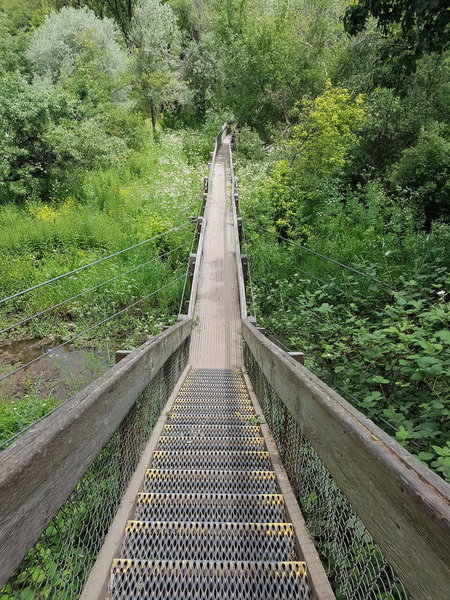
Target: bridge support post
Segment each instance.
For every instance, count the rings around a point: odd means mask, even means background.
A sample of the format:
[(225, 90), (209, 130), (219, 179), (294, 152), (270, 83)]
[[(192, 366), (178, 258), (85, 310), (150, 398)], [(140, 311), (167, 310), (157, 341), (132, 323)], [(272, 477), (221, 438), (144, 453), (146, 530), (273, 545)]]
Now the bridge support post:
[(197, 234), (200, 234), (202, 229), (203, 223), (203, 217), (197, 217)]
[(303, 365), (305, 364), (305, 356), (303, 352), (289, 352), (288, 354), (297, 362)]
[(208, 195), (206, 191), (203, 195), (202, 208), (202, 214), (203, 214), (206, 208), (207, 203), (207, 199)]
[(122, 359), (126, 358), (131, 351), (127, 350), (119, 350), (115, 352), (115, 364), (118, 364)]
[(237, 220), (237, 226), (238, 232), (239, 244), (243, 243), (242, 242), (243, 236), (243, 222), (241, 217), (238, 217)]
[(244, 283), (247, 284), (248, 278), (248, 256), (245, 254), (241, 254), (241, 259), (242, 269), (243, 273)]
[(209, 188), (209, 178), (210, 177), (206, 176), (204, 178), (204, 192), (207, 193)]
[(195, 268), (197, 255), (193, 253), (191, 253), (189, 257), (189, 277), (190, 291), (192, 288), (192, 283), (194, 275)]
[(236, 209), (236, 214), (239, 215), (240, 210), (239, 212), (240, 207), (239, 202), (239, 196), (236, 192), (234, 195), (234, 201)]

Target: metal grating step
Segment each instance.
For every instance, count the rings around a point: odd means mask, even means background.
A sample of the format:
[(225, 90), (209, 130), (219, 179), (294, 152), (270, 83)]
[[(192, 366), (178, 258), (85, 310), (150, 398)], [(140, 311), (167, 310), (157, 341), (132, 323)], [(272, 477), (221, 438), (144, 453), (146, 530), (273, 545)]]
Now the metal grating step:
[(245, 471), (246, 470), (255, 471), (270, 470), (272, 467), (269, 453), (265, 451), (229, 451), (225, 453), (218, 451), (154, 451), (152, 461), (152, 467), (160, 469), (191, 469), (214, 470), (220, 469)]
[(222, 404), (237, 404), (245, 406), (253, 406), (251, 400), (245, 395), (239, 395), (235, 393), (230, 393), (216, 394), (206, 393), (201, 395), (196, 392), (185, 392), (184, 394), (180, 394), (177, 396), (176, 403), (180, 404), (184, 404), (188, 403), (194, 406), (198, 404), (209, 404), (213, 405), (217, 403)]
[(158, 443), (157, 450), (174, 450), (181, 451), (186, 449), (190, 451), (207, 450), (233, 450), (237, 451), (254, 450), (265, 450), (265, 445), (264, 438), (260, 437), (241, 437), (237, 436), (233, 437), (207, 437), (200, 434), (189, 436), (160, 436)]
[(181, 425), (165, 424), (163, 431), (163, 435), (168, 436), (197, 436), (201, 435), (207, 437), (225, 437), (235, 435), (240, 437), (247, 436), (259, 436), (261, 432), (258, 425), (203, 425)]
[(174, 470), (148, 469), (146, 474), (143, 491), (158, 493), (205, 493), (258, 494), (265, 494), (278, 493), (275, 473), (271, 471), (240, 471), (218, 470), (214, 471), (194, 470)]
[(220, 382), (217, 386), (214, 381), (209, 382), (200, 380), (196, 382), (185, 383), (180, 389), (179, 393), (183, 394), (187, 391), (194, 392), (198, 392), (201, 394), (205, 393), (206, 391), (214, 394), (217, 393), (222, 393), (226, 391), (233, 393), (245, 394), (247, 397), (249, 396), (247, 388), (243, 382), (234, 381), (232, 382)]
[(117, 559), (113, 562), (110, 588), (112, 600), (127, 600), (139, 598), (141, 600), (172, 600), (181, 597), (185, 600), (272, 600), (277, 597), (286, 600), (311, 600), (304, 562), (283, 562), (277, 563), (255, 562), (205, 561), (148, 561)]
[(188, 494), (161, 494), (139, 493), (137, 500), (134, 519), (144, 521), (169, 521), (179, 519), (181, 515), (184, 520), (190, 521), (262, 522), (286, 522), (286, 513), (283, 495), (277, 494)]
[(245, 415), (250, 416), (255, 414), (253, 406), (244, 403), (228, 401), (226, 402), (219, 402), (212, 400), (202, 403), (178, 402), (174, 402), (171, 412), (177, 414), (198, 414), (208, 416), (214, 416), (218, 414), (229, 415)]
[(262, 421), (254, 414), (249, 414), (235, 413), (225, 414), (217, 412), (215, 413), (195, 413), (187, 411), (179, 411), (168, 413), (168, 424), (199, 425), (258, 425)]
[(198, 522), (159, 522), (129, 521), (126, 526), (122, 548), (121, 557), (128, 558), (174, 560), (183, 560), (272, 561), (296, 561), (295, 542), (292, 523), (262, 523)]

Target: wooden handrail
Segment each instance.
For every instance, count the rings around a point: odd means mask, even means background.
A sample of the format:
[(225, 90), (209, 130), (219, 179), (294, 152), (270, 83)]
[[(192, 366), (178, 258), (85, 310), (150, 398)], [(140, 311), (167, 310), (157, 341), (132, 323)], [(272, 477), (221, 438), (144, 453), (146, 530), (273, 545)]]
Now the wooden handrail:
[(248, 319), (243, 321), (243, 337), (262, 372), (306, 437), (345, 496), (406, 587), (413, 599), (427, 600), (448, 598), (450, 579), (450, 486), (408, 452), (338, 394), (268, 339)]
[(79, 393), (75, 397), (28, 431), (1, 454), (0, 477), (0, 586), (4, 584), (42, 532), (64, 503), (92, 462), (119, 426), (137, 399), (158, 371), (189, 335), (192, 327), (192, 319), (185, 318), (131, 353), (117, 365)]

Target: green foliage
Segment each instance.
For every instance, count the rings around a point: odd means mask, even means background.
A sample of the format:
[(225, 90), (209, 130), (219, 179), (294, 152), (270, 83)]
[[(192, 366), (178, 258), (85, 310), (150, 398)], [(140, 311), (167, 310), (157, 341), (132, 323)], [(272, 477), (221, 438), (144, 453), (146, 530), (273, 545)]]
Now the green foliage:
[(126, 68), (127, 62), (125, 52), (119, 43), (117, 29), (113, 21), (107, 18), (98, 19), (92, 11), (85, 9), (77, 9), (69, 7), (47, 16), (43, 24), (35, 30), (32, 36), (27, 54), (37, 73), (43, 76), (49, 76), (54, 82), (64, 73), (73, 74), (78, 57), (84, 52), (86, 41), (92, 42), (98, 50), (101, 60), (99, 66), (99, 75), (105, 73), (111, 76), (119, 76)]
[(365, 114), (363, 106), (364, 99), (362, 95), (352, 98), (348, 90), (334, 87), (328, 79), (325, 91), (312, 101), (306, 98), (296, 106), (294, 113), (297, 122), (292, 128), (292, 136), (290, 144), (293, 155), (293, 160), (300, 164), (300, 168), (304, 173), (312, 170), (319, 176), (329, 177), (339, 172), (345, 164), (350, 149), (357, 139), (356, 133), (362, 126)]
[[(291, 349), (305, 351), (307, 366), (411, 451), (442, 475), (448, 477), (447, 458), (438, 452), (446, 452), (450, 408), (448, 404), (450, 367), (449, 350), (450, 305), (446, 291), (449, 281), (446, 268), (450, 259), (450, 230), (445, 224), (435, 224), (429, 233), (420, 232), (414, 209), (390, 201), (380, 181), (373, 181), (356, 193), (329, 186), (321, 199), (316, 192), (317, 205), (310, 214), (303, 205), (296, 209), (292, 198), (303, 198), (288, 162), (278, 160), (279, 153), (273, 152), (275, 165), (255, 163), (238, 164), (242, 207), (248, 242), (245, 251), (249, 254), (257, 318), (259, 322)], [(293, 239), (322, 254), (349, 265), (393, 286), (399, 291), (393, 292), (370, 279), (359, 276), (258, 229), (259, 224)]]
[(53, 397), (42, 398), (40, 394), (35, 394), (25, 395), (19, 402), (11, 401), (0, 399), (0, 439), (2, 442), (10, 438), (27, 426), (50, 412), (58, 403)]
[(239, 128), (235, 135), (235, 147), (234, 149), (238, 157), (258, 160), (264, 158), (262, 141), (257, 132), (248, 127), (244, 126), (244, 127)]
[(391, 181), (402, 188), (410, 189), (412, 199), (425, 213), (428, 225), (436, 218), (441, 215), (445, 218), (450, 218), (450, 144), (447, 127), (441, 124), (432, 123), (426, 128), (422, 129), (415, 145), (409, 147), (404, 150), (399, 160), (393, 167), (390, 174)]
[(182, 88), (179, 77), (180, 57), (180, 35), (173, 12), (168, 4), (161, 4), (160, 0), (139, 0), (135, 6), (130, 35), (135, 49), (136, 79), (135, 88), (144, 108), (151, 116), (153, 128), (155, 130), (157, 117), (162, 107), (181, 100)]
[(418, 2), (404, 2), (400, 0), (360, 0), (355, 4), (349, 6), (346, 10), (344, 21), (346, 31), (351, 35), (355, 35), (366, 28), (369, 17), (373, 16), (377, 21), (377, 26), (385, 33), (390, 32), (395, 38), (398, 46), (402, 49), (409, 46), (417, 56), (424, 52), (442, 51), (449, 47), (449, 29), (450, 17), (447, 3), (443, 0), (422, 0)]
[(48, 166), (52, 159), (52, 155), (44, 139), (45, 132), (51, 118), (52, 108), (52, 101), (49, 93), (28, 83), (24, 77), (18, 74), (7, 74), (0, 81), (0, 152), (2, 159), (0, 166), (0, 201), (11, 200), (22, 200), (27, 197), (37, 197), (45, 191)]

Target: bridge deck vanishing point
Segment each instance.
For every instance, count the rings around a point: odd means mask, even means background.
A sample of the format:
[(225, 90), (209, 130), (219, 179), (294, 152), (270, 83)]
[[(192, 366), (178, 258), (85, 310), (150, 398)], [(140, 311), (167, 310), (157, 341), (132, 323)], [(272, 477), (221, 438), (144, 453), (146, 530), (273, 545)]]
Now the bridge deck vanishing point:
[[(174, 598), (232, 600), (239, 598), (260, 600), (277, 598), (303, 600), (315, 597), (297, 535), (300, 527), (310, 549), (316, 570), (321, 568), (283, 469), (273, 467), (277, 464), (275, 446), (261, 430), (263, 420), (255, 397), (250, 395), (243, 373), (242, 339), (234, 226), (229, 184), (230, 134), (224, 140), (215, 158), (203, 224), (205, 231), (197, 285), (188, 369), (161, 422), (160, 433), (134, 502), (133, 510), (123, 528), (123, 538), (112, 562), (107, 598), (117, 600)], [(321, 598), (334, 598), (323, 572)], [(87, 582), (85, 598), (92, 597), (93, 589)], [(292, 524), (291, 513), (297, 521), (297, 528)], [(290, 502), (286, 502), (283, 490), (287, 492)]]

